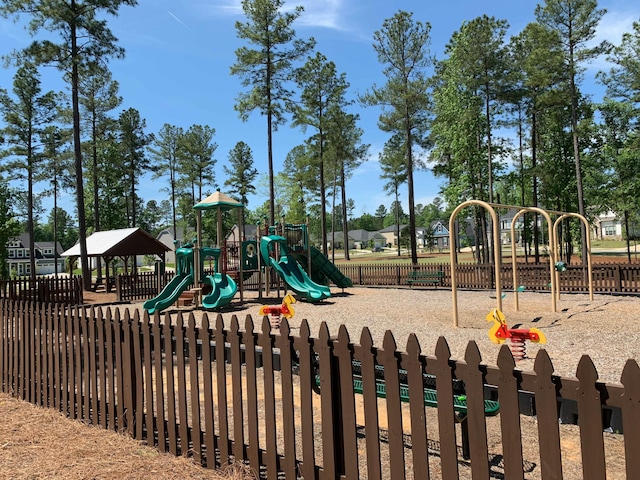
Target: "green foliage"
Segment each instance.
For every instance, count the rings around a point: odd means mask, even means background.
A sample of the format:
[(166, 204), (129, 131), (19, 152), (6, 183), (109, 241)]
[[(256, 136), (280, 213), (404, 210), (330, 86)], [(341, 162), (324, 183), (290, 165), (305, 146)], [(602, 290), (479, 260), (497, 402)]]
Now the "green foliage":
[(250, 113), (256, 110), (267, 117), (268, 133), (267, 143), (268, 147), (269, 202), (270, 206), (269, 220), (272, 224), (275, 220), (275, 195), (272, 140), (273, 130), (284, 123), (288, 100), (294, 96), (286, 87), (288, 81), (293, 80), (295, 63), (313, 49), (316, 42), (312, 39), (306, 41), (296, 38), (292, 25), (302, 12), (304, 7), (298, 6), (291, 11), (284, 11), (282, 0), (242, 0), (242, 7), (248, 22), (236, 22), (236, 30), (238, 38), (245, 40), (254, 48), (243, 46), (236, 50), (236, 62), (231, 68), (231, 74), (239, 76), (243, 87), (249, 87), (249, 90), (238, 95), (235, 108), (243, 120), (247, 120)]
[(15, 218), (11, 204), (11, 195), (6, 181), (3, 177), (0, 181), (0, 279), (7, 280), (10, 275), (7, 262), (8, 254), (7, 246), (10, 240), (18, 236), (23, 231), (21, 226)]
[[(433, 65), (433, 60), (429, 51), (431, 27), (429, 23), (424, 23), (414, 20), (411, 13), (400, 11), (391, 18), (384, 21), (382, 29), (374, 33), (374, 47), (380, 63), (384, 65), (383, 72), (387, 79), (386, 84), (382, 87), (373, 86), (361, 99), (363, 104), (382, 106), (383, 110), (379, 118), (379, 127), (384, 131), (402, 136), (405, 151), (409, 210), (409, 229), (415, 231), (414, 191), (413, 176), (414, 168), (420, 166), (420, 161), (414, 155), (414, 145), (426, 147), (428, 138), (426, 134), (429, 123), (428, 118), (430, 104), (429, 91), (430, 84), (425, 70)], [(417, 248), (415, 235), (411, 235), (410, 241), (412, 262), (417, 263)]]

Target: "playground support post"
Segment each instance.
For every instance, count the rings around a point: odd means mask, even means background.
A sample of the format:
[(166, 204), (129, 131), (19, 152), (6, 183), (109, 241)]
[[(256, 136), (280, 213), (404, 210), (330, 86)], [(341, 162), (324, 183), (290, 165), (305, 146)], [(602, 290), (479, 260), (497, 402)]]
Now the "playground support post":
[[(517, 265), (515, 241), (515, 227), (516, 221), (520, 215), (532, 212), (536, 212), (541, 214), (545, 218), (547, 222), (549, 241), (550, 245), (555, 245), (554, 232), (551, 219), (548, 211), (535, 207), (523, 207), (512, 217), (511, 226), (512, 268), (515, 310), (519, 311), (519, 306), (517, 274)], [(553, 312), (557, 312), (557, 307), (555, 291), (558, 285), (555, 273), (554, 265), (556, 261), (555, 252), (554, 248), (549, 248), (551, 258), (550, 263), (551, 303)], [(533, 227), (537, 228), (537, 224)]]
[(492, 220), (495, 276), (496, 296), (497, 309), (501, 311), (502, 307), (500, 268), (500, 243), (498, 219), (495, 211), (489, 203), (478, 200), (468, 200), (458, 205), (452, 213), (449, 222), (449, 234), (451, 274), (452, 300), (453, 326), (458, 328), (458, 315), (457, 292), (457, 269), (456, 252), (457, 244), (455, 232), (455, 220), (458, 213), (464, 208), (471, 205), (481, 206), (490, 213)]
[[(588, 279), (588, 284), (590, 301), (593, 301), (593, 275), (592, 270), (591, 247), (590, 235), (588, 233), (586, 236)], [(563, 213), (556, 220), (553, 227), (554, 235), (557, 236), (557, 231), (560, 223), (564, 218), (573, 217), (580, 219), (588, 232), (590, 231), (588, 222), (584, 216), (576, 213)], [(557, 298), (560, 299), (560, 287), (559, 289), (560, 271), (555, 270), (555, 274), (556, 282), (558, 286), (557, 291)], [(554, 242), (554, 248), (556, 259), (558, 256), (558, 247), (557, 242)], [(583, 265), (584, 263), (584, 259), (582, 259)]]

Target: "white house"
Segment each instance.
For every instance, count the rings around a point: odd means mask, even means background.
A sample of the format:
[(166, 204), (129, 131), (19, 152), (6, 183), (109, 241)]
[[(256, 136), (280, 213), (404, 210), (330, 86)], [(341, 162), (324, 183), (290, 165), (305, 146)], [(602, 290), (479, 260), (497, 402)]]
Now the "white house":
[(596, 217), (593, 223), (593, 238), (603, 240), (623, 240), (622, 222), (614, 212), (607, 212)]
[[(44, 275), (56, 272), (55, 264), (58, 264), (57, 272), (61, 273), (65, 271), (65, 259), (60, 257), (63, 250), (59, 242), (55, 243), (51, 241), (34, 242), (34, 252), (36, 275)], [(31, 254), (29, 250), (29, 236), (26, 232), (8, 242), (7, 246), (8, 254), (7, 264), (12, 275), (24, 276), (31, 274), (31, 266), (30, 262)]]

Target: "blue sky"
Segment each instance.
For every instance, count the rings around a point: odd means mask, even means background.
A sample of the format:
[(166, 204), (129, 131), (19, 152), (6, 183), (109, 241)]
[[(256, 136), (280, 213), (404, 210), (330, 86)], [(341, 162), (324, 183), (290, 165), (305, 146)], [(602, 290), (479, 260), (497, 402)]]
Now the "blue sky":
[[(157, 133), (166, 122), (186, 129), (193, 124), (208, 125), (216, 129), (215, 142), (219, 145), (215, 154), (217, 183), (221, 186), (226, 177), (222, 168), (230, 151), (239, 140), (252, 147), (256, 168), (265, 175), (267, 171), (266, 138), (266, 119), (257, 113), (242, 123), (234, 109), (235, 98), (242, 89), (240, 79), (229, 74), (230, 67), (235, 61), (235, 50), (243, 44), (236, 37), (235, 22), (244, 20), (239, 0), (139, 0), (138, 8), (122, 7), (119, 17), (109, 20), (110, 27), (126, 51), (126, 59), (110, 61), (114, 79), (119, 81), (123, 104), (114, 114), (131, 107), (136, 108), (146, 120), (149, 133)], [(533, 18), (537, 0), (451, 0), (443, 3), (421, 0), (300, 0), (285, 2), (286, 7), (302, 4), (306, 11), (294, 26), (298, 37), (317, 39), (316, 49), (336, 64), (338, 71), (343, 72), (351, 85), (350, 95), (354, 98), (374, 84), (383, 85), (384, 79), (372, 45), (373, 33), (381, 28), (383, 22), (399, 10), (413, 12), (414, 19), (432, 24), (431, 52), (439, 59), (443, 58), (444, 47), (463, 22), (485, 14), (509, 21), (509, 36), (519, 33)], [(377, 129), (378, 108), (363, 108), (356, 104), (351, 109), (362, 117), (359, 125), (364, 131), (363, 142), (371, 145), (369, 158), (354, 174), (347, 184), (347, 196), (356, 202), (355, 216), (373, 212), (382, 204), (388, 208), (393, 200), (383, 192), (383, 181), (379, 179), (378, 154), (389, 135)], [(631, 31), (633, 20), (640, 20), (640, 3), (626, 0), (600, 0), (599, 7), (609, 10), (599, 27), (598, 38), (618, 44), (623, 31)], [(304, 140), (306, 134), (285, 124), (274, 135), (274, 167), (278, 172), (287, 153)], [(31, 41), (22, 24), (0, 18), (0, 53), (22, 48)], [(428, 204), (437, 196), (442, 182), (426, 170), (415, 173), (416, 203)], [(593, 73), (606, 65), (603, 60), (589, 66), (582, 88), (596, 100), (601, 99), (603, 91), (593, 80)], [(145, 200), (165, 198), (157, 183), (144, 179), (138, 192)], [(43, 74), (44, 88), (63, 89), (57, 70), (45, 70)], [(0, 68), (0, 87), (10, 90), (14, 70)], [(267, 191), (260, 191), (250, 198), (248, 207), (255, 210), (268, 196)], [(73, 196), (69, 192), (61, 205), (73, 214)], [(406, 187), (402, 199), (406, 208)]]

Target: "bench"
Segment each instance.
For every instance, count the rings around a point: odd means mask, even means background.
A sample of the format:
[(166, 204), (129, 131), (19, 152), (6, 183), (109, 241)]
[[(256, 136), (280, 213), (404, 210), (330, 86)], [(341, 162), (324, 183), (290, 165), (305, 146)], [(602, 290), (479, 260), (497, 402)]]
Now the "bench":
[[(453, 379), (453, 405), (455, 414), (455, 421), (461, 424), (462, 457), (467, 460), (470, 456), (467, 414), (467, 405), (464, 384), (463, 380)], [(428, 374), (423, 374), (424, 396), (424, 406), (437, 408), (438, 404), (437, 392), (435, 388), (436, 377)], [(376, 397), (386, 398), (386, 385), (384, 379), (384, 367), (376, 364), (375, 368), (376, 386)], [(363, 394), (363, 382), (361, 374), (361, 362), (354, 360), (352, 364), (354, 393)], [(400, 381), (400, 398), (402, 402), (409, 403), (409, 390), (407, 382), (407, 372), (401, 368), (398, 372)], [(496, 416), (499, 412), (499, 402), (492, 400), (484, 399), (484, 416)], [(320, 375), (315, 374), (315, 391), (320, 394)]]
[(430, 284), (438, 286), (442, 286), (442, 280), (444, 276), (444, 271), (428, 271), (414, 270), (409, 272), (406, 282), (412, 287), (414, 283), (415, 284)]

